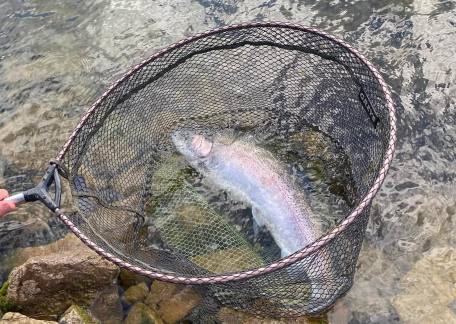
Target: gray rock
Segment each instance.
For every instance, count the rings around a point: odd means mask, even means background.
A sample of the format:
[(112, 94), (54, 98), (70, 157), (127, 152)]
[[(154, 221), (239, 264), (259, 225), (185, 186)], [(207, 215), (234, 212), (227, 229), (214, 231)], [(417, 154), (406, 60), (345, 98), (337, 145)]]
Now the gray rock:
[(54, 321), (39, 320), (28, 317), (22, 314), (18, 313), (9, 312), (9, 313), (4, 314), (0, 321), (1, 323), (28, 324), (47, 324), (58, 323)]
[(118, 268), (95, 253), (87, 249), (80, 249), (64, 253), (58, 253), (30, 259), (21, 266), (14, 269), (10, 275), (7, 297), (15, 304), (19, 306), (24, 314), (31, 316), (38, 314), (46, 316), (39, 318), (55, 319), (73, 304), (82, 305), (90, 305), (99, 291), (112, 285), (119, 272)]
[(20, 221), (11, 220), (0, 222), (0, 254), (5, 254), (15, 249), (35, 245), (46, 244), (55, 240), (56, 239), (52, 231), (47, 223), (41, 220), (37, 220), (22, 222)]

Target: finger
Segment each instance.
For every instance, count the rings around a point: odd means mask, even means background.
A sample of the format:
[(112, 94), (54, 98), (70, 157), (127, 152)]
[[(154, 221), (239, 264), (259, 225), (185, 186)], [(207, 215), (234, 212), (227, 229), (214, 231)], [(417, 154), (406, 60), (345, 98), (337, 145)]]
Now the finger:
[(11, 202), (0, 202), (0, 216), (1, 216), (7, 213), (14, 211), (16, 208), (15, 204)]
[(9, 195), (8, 191), (4, 189), (0, 189), (0, 200), (2, 200), (9, 196)]

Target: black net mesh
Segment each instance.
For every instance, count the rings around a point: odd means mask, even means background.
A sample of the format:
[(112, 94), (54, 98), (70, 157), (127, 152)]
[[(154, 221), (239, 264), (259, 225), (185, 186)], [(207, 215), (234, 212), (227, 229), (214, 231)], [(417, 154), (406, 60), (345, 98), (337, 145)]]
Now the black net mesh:
[[(384, 161), (389, 135), (387, 100), (380, 83), (363, 61), (342, 45), (324, 36), (298, 28), (279, 26), (253, 26), (228, 29), (196, 38), (165, 51), (128, 76), (98, 103), (97, 107), (85, 122), (64, 156), (62, 165), (66, 168), (77, 211), (69, 216), (74, 225), (95, 244), (119, 259), (145, 270), (181, 277), (205, 277), (239, 272), (268, 265), (281, 257), (274, 247), (256, 253), (250, 238), (241, 230), (236, 218), (224, 217), (210, 199), (204, 199), (194, 184), (184, 180), (186, 175), (194, 173), (175, 152), (171, 134), (178, 129), (240, 130), (266, 137), (275, 136), (287, 144), (302, 130), (311, 131), (331, 140), (332, 145), (345, 157), (332, 162), (341, 164), (351, 180), (342, 185), (346, 203), (334, 222), (339, 222), (354, 209), (373, 184)], [(334, 239), (312, 254), (281, 270), (241, 281), (200, 287), (210, 302), (264, 316), (297, 316), (322, 312), (350, 288), (368, 217), (368, 207), (360, 216)]]

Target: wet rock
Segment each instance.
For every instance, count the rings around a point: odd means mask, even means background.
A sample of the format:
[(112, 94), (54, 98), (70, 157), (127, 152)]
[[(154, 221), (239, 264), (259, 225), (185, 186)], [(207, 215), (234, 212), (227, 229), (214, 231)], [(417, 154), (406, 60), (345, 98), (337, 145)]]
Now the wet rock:
[(456, 298), (456, 249), (447, 247), (443, 248), (435, 248), (428, 253), (419, 261), (415, 265), (403, 278), (400, 283), (404, 289), (403, 293), (393, 298), (392, 302), (399, 314), (401, 320), (407, 323), (456, 323), (456, 314), (451, 310), (450, 305)]
[(302, 317), (286, 319), (274, 319), (262, 318), (256, 317), (252, 315), (237, 311), (227, 307), (224, 307), (220, 309), (217, 317), (220, 322), (224, 324), (293, 324), (321, 324), (328, 323), (327, 316), (315, 317)]
[(7, 290), (9, 285), (8, 281), (7, 283), (6, 281), (0, 289), (0, 317), (4, 314), (2, 313), (14, 312), (19, 310), (17, 306), (10, 300), (7, 297)]
[(142, 303), (136, 303), (132, 308), (129, 313), (125, 320), (125, 324), (135, 324), (139, 323), (144, 324), (165, 324), (160, 318), (157, 313), (146, 305)]
[(248, 246), (241, 246), (239, 247), (234, 247), (230, 249), (226, 249), (217, 251), (203, 255), (200, 255), (190, 258), (195, 264), (214, 273), (225, 273), (257, 268), (263, 265), (261, 258)]
[(20, 307), (23, 313), (30, 316), (45, 314), (43, 318), (48, 319), (55, 319), (73, 304), (82, 305), (89, 305), (96, 296), (98, 291), (112, 285), (119, 272), (118, 268), (95, 253), (86, 248), (67, 252), (32, 258), (19, 267), (15, 268), (10, 274), (7, 298)]
[(170, 283), (161, 282), (156, 280), (153, 283), (151, 287), (151, 291), (145, 302), (150, 307), (167, 323), (174, 323), (185, 318), (201, 302), (201, 296), (189, 287), (180, 286)]
[(86, 310), (76, 305), (72, 305), (64, 314), (60, 320), (59, 319), (59, 324), (93, 324), (100, 323), (94, 319)]
[(45, 324), (58, 323), (54, 321), (39, 320), (28, 317), (22, 314), (18, 313), (9, 312), (9, 313), (4, 314), (0, 321), (2, 323), (26, 324)]
[(70, 233), (63, 238), (54, 242), (49, 244), (31, 247), (22, 248), (17, 250), (13, 255), (6, 260), (6, 263), (20, 265), (24, 263), (29, 259), (33, 257), (43, 256), (55, 253), (59, 253), (63, 251), (78, 250), (88, 250), (88, 247), (80, 240), (74, 234)]
[(126, 290), (130, 287), (141, 283), (144, 282), (148, 284), (152, 281), (150, 279), (146, 277), (125, 269), (121, 269), (120, 272), (118, 280), (119, 285)]
[(349, 321), (350, 310), (346, 304), (343, 300), (338, 300), (335, 304), (327, 313), (328, 322), (332, 324), (347, 324)]
[(131, 304), (134, 304), (139, 302), (143, 302), (147, 297), (149, 293), (149, 288), (144, 282), (137, 285), (131, 287), (126, 290), (124, 294), (124, 297), (127, 302)]
[[(401, 323), (399, 316), (393, 312), (391, 312), (385, 315), (383, 314), (379, 314), (367, 312), (352, 311), (350, 314), (350, 318), (348, 322), (342, 322), (342, 324), (347, 324), (345, 323), (354, 324), (361, 324), (370, 323), (374, 324), (391, 323)], [(333, 322), (329, 322), (332, 324)]]
[(15, 249), (34, 245), (45, 244), (53, 241), (57, 238), (47, 223), (40, 220), (36, 220), (23, 222), (19, 221), (11, 220), (9, 221), (2, 221), (0, 224), (0, 254), (5, 254)]
[(98, 293), (90, 307), (90, 311), (92, 315), (102, 323), (112, 324), (121, 323), (123, 316), (123, 310), (122, 305), (119, 294), (118, 287), (114, 285), (105, 289), (104, 289)]

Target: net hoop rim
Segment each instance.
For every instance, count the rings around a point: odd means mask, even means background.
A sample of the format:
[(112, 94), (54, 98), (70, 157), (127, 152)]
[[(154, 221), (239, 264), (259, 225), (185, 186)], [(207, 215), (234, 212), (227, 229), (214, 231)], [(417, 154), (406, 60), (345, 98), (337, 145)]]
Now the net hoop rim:
[(366, 58), (350, 45), (339, 39), (327, 33), (314, 28), (287, 22), (268, 21), (270, 22), (248, 22), (226, 26), (214, 29), (185, 38), (164, 48), (140, 63), (134, 66), (119, 79), (110, 86), (94, 103), (89, 110), (85, 113), (55, 159), (61, 161), (88, 119), (94, 112), (105, 98), (124, 81), (134, 73), (154, 60), (175, 49), (196, 40), (230, 30), (264, 27), (270, 27), (287, 28), (316, 34), (332, 41), (343, 47), (353, 54), (365, 64), (373, 74), (381, 86), (388, 105), (389, 127), (390, 134), (384, 160), (378, 175), (371, 188), (354, 210), (339, 224), (311, 244), (288, 256), (266, 266), (254, 269), (221, 275), (198, 277), (191, 277), (172, 275), (162, 272), (146, 270), (118, 258), (99, 246), (82, 233), (72, 221), (59, 209), (55, 210), (56, 215), (67, 225), (70, 230), (90, 248), (106, 259), (121, 267), (151, 278), (169, 282), (185, 284), (212, 284), (232, 282), (252, 278), (279, 270), (303, 259), (307, 256), (323, 247), (335, 238), (338, 234), (346, 229), (359, 216), (367, 209), (383, 183), (392, 161), (395, 149), (397, 137), (396, 118), (396, 109), (388, 86), (379, 72)]

